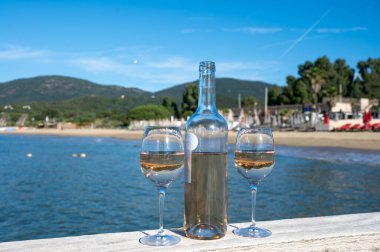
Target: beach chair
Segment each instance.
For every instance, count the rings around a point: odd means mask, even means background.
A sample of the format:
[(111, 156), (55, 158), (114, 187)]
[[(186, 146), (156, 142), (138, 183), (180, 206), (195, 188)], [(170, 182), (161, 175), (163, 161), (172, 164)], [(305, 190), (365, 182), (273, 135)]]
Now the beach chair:
[(348, 130), (351, 126), (351, 124), (349, 123), (345, 124), (343, 126), (335, 128), (334, 130), (337, 131), (344, 131)]
[(359, 131), (363, 125), (359, 124), (355, 124), (348, 129), (351, 131)]
[(380, 131), (380, 123), (376, 123), (372, 125), (372, 130), (375, 131)]
[(360, 127), (360, 130), (364, 131), (368, 131), (372, 130), (373, 124), (372, 126), (369, 122), (368, 124), (364, 124), (364, 125)]

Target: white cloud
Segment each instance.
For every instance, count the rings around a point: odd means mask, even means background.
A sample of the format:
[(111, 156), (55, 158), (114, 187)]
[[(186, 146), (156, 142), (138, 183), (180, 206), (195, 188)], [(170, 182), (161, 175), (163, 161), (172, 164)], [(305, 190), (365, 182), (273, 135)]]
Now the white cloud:
[(275, 28), (257, 27), (241, 27), (239, 28), (227, 28), (223, 29), (223, 31), (228, 32), (238, 32), (256, 34), (264, 34), (281, 32), (283, 30), (280, 28)]
[(319, 33), (340, 33), (353, 32), (362, 31), (366, 31), (369, 29), (366, 27), (352, 27), (348, 28), (320, 28), (316, 30)]
[[(289, 45), (295, 42), (297, 40), (283, 40), (285, 41), (281, 41), (268, 44), (262, 46), (261, 49), (266, 49), (274, 47), (282, 46), (287, 45)], [(307, 36), (309, 37), (304, 38), (304, 41), (315, 40), (325, 38), (331, 36), (327, 34), (322, 34), (324, 35)]]
[(84, 57), (82, 58), (75, 59), (71, 61), (70, 62), (70, 63), (76, 66), (78, 66), (89, 72), (108, 72), (106, 71), (123, 72), (125, 67), (125, 66), (121, 64), (118, 64), (110, 59), (106, 57), (93, 58), (91, 57)]
[[(142, 81), (145, 83), (143, 88), (153, 91), (175, 84), (184, 83), (198, 78), (198, 66), (199, 62), (188, 58), (177, 56), (168, 56), (170, 57), (151, 58), (141, 59), (138, 64), (128, 63), (122, 62), (115, 58), (103, 57), (92, 57), (80, 58), (70, 61), (70, 64), (78, 67), (86, 71), (96, 74), (118, 75), (125, 76), (126, 81), (130, 83)], [(275, 69), (279, 63), (273, 62), (260, 62), (222, 61), (218, 61), (216, 64), (217, 77), (229, 77), (245, 79), (263, 79), (267, 69)]]
[(243, 70), (262, 70), (266, 68), (267, 66), (267, 64), (263, 64), (263, 62), (256, 62), (258, 63), (253, 62), (249, 62), (231, 61), (222, 61), (217, 64), (216, 68), (218, 72), (223, 72), (221, 73), (227, 72)]
[(141, 59), (138, 64), (128, 63), (123, 62), (115, 58), (105, 57), (82, 57), (69, 61), (70, 64), (79, 67), (84, 70), (93, 73), (104, 73), (124, 76), (131, 80), (141, 80), (147, 83), (161, 85), (176, 84), (186, 82), (194, 79), (198, 76), (194, 70), (198, 64), (181, 57), (174, 57), (155, 59)]
[[(367, 31), (368, 29), (367, 27), (363, 27), (358, 26), (358, 27), (339, 28), (319, 28), (315, 30), (318, 33), (341, 33), (352, 32), (363, 31)], [(289, 31), (296, 33), (303, 33), (307, 31), (307, 29), (295, 28), (291, 28)]]
[(171, 57), (156, 61), (147, 62), (147, 65), (154, 68), (165, 68), (169, 69), (171, 68), (182, 69), (186, 69), (190, 66), (189, 65), (196, 63), (195, 62), (191, 62), (190, 60), (183, 57), (173, 56), (175, 57)]
[(271, 68), (273, 71), (279, 67), (279, 62), (275, 61), (259, 61), (255, 62), (249, 61), (221, 61), (216, 63), (216, 68), (217, 76), (229, 77), (236, 78), (254, 80), (263, 80), (267, 79), (266, 76), (266, 71)]
[[(34, 64), (45, 64), (50, 63), (56, 69), (64, 69), (69, 66), (71, 67), (70, 72), (83, 76), (87, 75), (92, 76), (86, 78), (96, 80), (97, 78), (115, 80), (117, 84), (128, 83), (129, 86), (134, 86), (153, 91), (159, 90), (175, 84), (183, 83), (198, 79), (198, 66), (199, 62), (197, 58), (193, 58), (175, 55), (166, 55), (161, 52), (157, 52), (158, 48), (142, 47), (121, 47), (103, 51), (60, 52), (56, 51), (36, 50), (31, 48), (0, 45), (0, 60), (6, 60), (25, 59)], [(265, 79), (265, 70), (275, 68), (275, 65), (271, 62), (239, 61), (224, 61), (220, 58), (216, 63), (217, 77), (230, 77), (244, 79)], [(120, 78), (123, 82), (119, 82)]]
[(0, 50), (0, 60), (8, 60), (29, 59), (34, 59), (41, 58), (48, 55), (48, 52), (44, 50), (35, 50), (28, 48), (24, 47), (10, 46), (6, 46), (4, 49)]

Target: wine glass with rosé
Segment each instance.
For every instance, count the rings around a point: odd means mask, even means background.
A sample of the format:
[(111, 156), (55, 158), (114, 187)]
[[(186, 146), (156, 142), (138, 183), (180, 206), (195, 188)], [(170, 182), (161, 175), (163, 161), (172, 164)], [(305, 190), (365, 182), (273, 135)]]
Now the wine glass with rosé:
[(269, 230), (262, 228), (256, 227), (255, 216), (256, 196), (258, 184), (271, 173), (275, 163), (275, 150), (273, 137), (271, 128), (244, 128), (238, 131), (234, 156), (234, 160), (236, 171), (249, 182), (252, 196), (252, 215), (251, 226), (244, 228), (240, 228), (233, 231), (236, 235), (245, 237), (260, 238), (269, 236), (272, 234)]
[(140, 239), (140, 242), (145, 245), (156, 246), (167, 246), (174, 245), (180, 242), (181, 239), (177, 236), (165, 234), (163, 226), (164, 206), (164, 202), (165, 196), (168, 186), (180, 176), (182, 172), (184, 164), (184, 151), (183, 142), (180, 129), (177, 127), (164, 127), (150, 126), (145, 128), (140, 155), (140, 168), (145, 177), (154, 183), (158, 191), (159, 197), (159, 229), (157, 234), (146, 236)]

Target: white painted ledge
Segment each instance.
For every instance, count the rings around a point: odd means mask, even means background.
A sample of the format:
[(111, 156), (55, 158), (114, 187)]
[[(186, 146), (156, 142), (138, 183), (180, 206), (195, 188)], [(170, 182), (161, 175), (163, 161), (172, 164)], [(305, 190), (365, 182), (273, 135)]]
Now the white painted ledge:
[[(288, 219), (272, 221), (259, 222), (257, 226), (268, 228), (273, 232), (272, 236), (266, 238), (256, 239), (244, 238), (236, 236), (232, 233), (234, 226), (243, 227), (248, 225), (247, 223), (231, 224), (228, 232), (226, 236), (220, 240), (208, 241), (203, 241), (193, 240), (183, 237), (181, 242), (178, 245), (170, 247), (151, 247), (140, 244), (138, 240), (145, 235), (142, 231), (132, 232), (103, 234), (47, 239), (21, 241), (0, 243), (0, 252), (18, 252), (22, 251), (29, 252), (49, 252), (53, 251), (57, 252), (108, 251), (164, 251), (166, 252), (175, 251), (263, 251), (267, 252), (274, 251), (372, 251), (376, 252), (380, 251), (380, 212), (373, 213), (355, 214), (323, 217)], [(153, 234), (157, 231), (145, 231), (145, 233)]]

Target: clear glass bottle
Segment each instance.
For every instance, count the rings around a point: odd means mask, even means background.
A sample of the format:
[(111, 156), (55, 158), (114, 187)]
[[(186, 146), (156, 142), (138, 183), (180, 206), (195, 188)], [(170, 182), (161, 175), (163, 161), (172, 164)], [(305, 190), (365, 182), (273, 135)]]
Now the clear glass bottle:
[(198, 107), (195, 113), (191, 116), (186, 125), (185, 148), (185, 182), (184, 180), (185, 202), (184, 225), (187, 237), (195, 239), (211, 240), (220, 238), (224, 236), (227, 230), (227, 179), (228, 175), (227, 164), (227, 140), (228, 130), (226, 121), (218, 112), (216, 108), (215, 101), (216, 94), (215, 89), (215, 63), (210, 61), (205, 61), (200, 63), (199, 70), (200, 74), (199, 83), (199, 96)]

